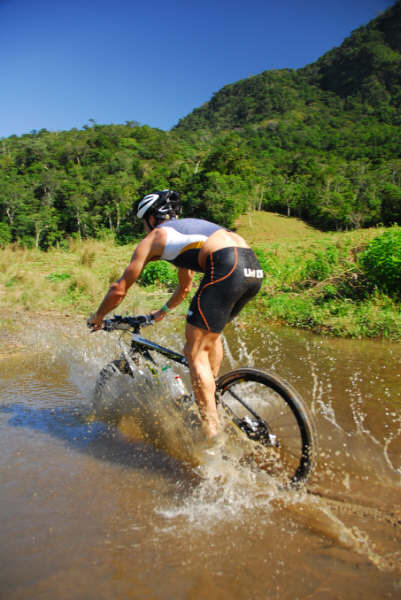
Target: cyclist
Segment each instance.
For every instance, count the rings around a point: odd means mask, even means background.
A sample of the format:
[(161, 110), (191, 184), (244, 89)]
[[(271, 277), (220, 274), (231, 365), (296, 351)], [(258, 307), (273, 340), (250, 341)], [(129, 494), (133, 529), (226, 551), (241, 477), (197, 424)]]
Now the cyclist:
[(138, 278), (149, 261), (166, 260), (178, 267), (178, 285), (172, 295), (162, 308), (153, 312), (152, 316), (156, 322), (161, 320), (184, 300), (190, 291), (195, 271), (202, 272), (204, 276), (191, 302), (187, 316), (185, 354), (189, 364), (192, 387), (200, 410), (207, 439), (214, 439), (220, 432), (220, 425), (215, 402), (215, 382), (223, 357), (223, 349), (220, 335), (225, 325), (235, 317), (249, 300), (256, 295), (261, 286), (263, 273), (256, 256), (241, 236), (218, 225), (202, 219), (178, 218), (180, 207), (179, 193), (171, 190), (162, 190), (147, 195), (137, 204), (137, 217), (142, 220), (147, 235), (137, 246), (128, 265), (120, 279), (112, 284), (96, 312), (87, 321), (94, 331), (101, 329), (104, 317), (122, 301), (128, 290)]

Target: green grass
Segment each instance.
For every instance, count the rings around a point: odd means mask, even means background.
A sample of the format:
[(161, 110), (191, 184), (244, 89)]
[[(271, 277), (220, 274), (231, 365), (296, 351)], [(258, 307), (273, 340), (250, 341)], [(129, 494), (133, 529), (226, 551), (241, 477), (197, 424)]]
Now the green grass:
[(359, 257), (369, 242), (383, 232), (386, 228), (376, 228), (346, 232), (321, 232), (308, 226), (300, 220), (270, 213), (255, 213), (240, 218), (237, 224), (237, 231), (244, 236), (255, 250), (265, 273), (263, 289), (257, 301), (258, 310), (268, 319), (317, 332), (347, 337), (381, 337), (401, 341), (401, 322), (400, 305), (393, 298), (374, 288), (364, 276), (359, 263)]
[[(241, 319), (256, 319), (261, 315), (265, 321), (274, 321), (331, 335), (358, 337), (381, 337), (401, 341), (401, 322), (400, 305), (389, 296), (369, 285), (360, 272), (358, 257), (369, 241), (385, 230), (378, 228), (348, 232), (321, 232), (296, 219), (270, 213), (254, 212), (239, 218), (236, 229), (256, 251), (265, 273), (262, 291), (241, 315)], [(18, 309), (34, 313), (45, 311), (68, 315), (89, 315), (95, 310), (111, 283), (121, 275), (132, 254), (135, 245), (119, 246), (110, 241), (87, 240), (83, 242), (72, 241), (67, 250), (53, 249), (47, 252), (24, 249), (11, 245), (0, 251), (0, 301), (3, 309)], [(155, 273), (148, 273), (146, 280), (150, 285), (134, 284), (119, 310), (124, 313), (145, 312), (159, 307), (168, 299), (172, 285), (171, 272), (167, 269), (168, 287), (163, 285), (163, 269), (156, 269)], [(180, 315), (185, 313), (186, 303), (175, 312)]]

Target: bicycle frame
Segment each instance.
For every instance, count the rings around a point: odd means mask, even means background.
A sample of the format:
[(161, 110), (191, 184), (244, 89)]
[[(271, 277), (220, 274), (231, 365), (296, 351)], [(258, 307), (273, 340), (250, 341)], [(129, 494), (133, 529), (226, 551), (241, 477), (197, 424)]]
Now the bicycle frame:
[[(177, 352), (160, 345), (147, 339), (143, 337), (137, 333), (133, 333), (131, 341), (131, 349), (139, 352), (143, 353), (143, 349), (147, 351), (151, 350), (155, 351), (180, 364), (187, 367), (189, 366), (187, 360), (183, 354)], [(153, 360), (151, 356), (149, 354), (149, 359)]]
[[(184, 355), (175, 351), (160, 345), (145, 338), (140, 335), (140, 328), (154, 324), (151, 316), (123, 317), (115, 315), (113, 319), (104, 321), (104, 329), (110, 331), (114, 329), (125, 330), (133, 330), (130, 347), (131, 351), (141, 353), (147, 360), (156, 363), (149, 351), (155, 351), (171, 360), (189, 368), (188, 361)], [(256, 418), (257, 422), (269, 431), (267, 423), (241, 398), (233, 391), (229, 389), (228, 393), (241, 404)], [(228, 410), (230, 410), (224, 401), (220, 399), (223, 405)]]

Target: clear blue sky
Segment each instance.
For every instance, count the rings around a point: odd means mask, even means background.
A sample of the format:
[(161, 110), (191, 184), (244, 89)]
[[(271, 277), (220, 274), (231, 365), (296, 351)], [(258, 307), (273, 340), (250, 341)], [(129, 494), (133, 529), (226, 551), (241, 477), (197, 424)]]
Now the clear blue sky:
[(356, 28), (366, 23), (393, 4), (394, 0), (190, 0), (0, 0), (0, 68), (1, 86), (0, 137), (29, 132), (34, 129), (62, 130), (81, 127), (93, 118), (97, 123), (123, 123), (129, 119), (167, 130), (194, 109), (210, 99), (213, 93), (225, 85), (270, 69), (299, 68), (316, 60), (325, 52), (338, 45)]

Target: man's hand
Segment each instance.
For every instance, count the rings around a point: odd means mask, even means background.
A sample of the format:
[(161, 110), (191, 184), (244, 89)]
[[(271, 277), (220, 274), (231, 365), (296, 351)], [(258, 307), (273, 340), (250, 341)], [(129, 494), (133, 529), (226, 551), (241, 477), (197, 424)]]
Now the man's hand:
[(100, 318), (95, 314), (88, 318), (87, 323), (88, 327), (92, 330), (92, 332), (102, 329), (103, 323), (103, 318)]
[(166, 312), (160, 309), (161, 310), (156, 311), (152, 313), (151, 314), (152, 319), (156, 322), (160, 321), (165, 318), (166, 314)]

